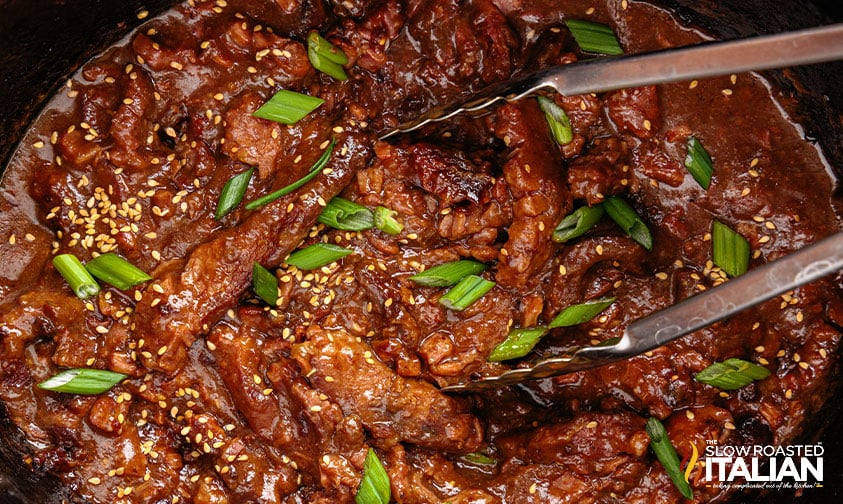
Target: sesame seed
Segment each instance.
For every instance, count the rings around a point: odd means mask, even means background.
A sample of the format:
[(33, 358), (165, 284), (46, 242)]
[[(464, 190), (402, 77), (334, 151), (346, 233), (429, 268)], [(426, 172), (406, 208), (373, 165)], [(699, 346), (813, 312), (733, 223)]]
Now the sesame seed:
[(165, 354), (168, 348), (167, 345), (163, 345), (158, 349), (157, 354), (160, 356)]
[(597, 421), (591, 421), (586, 424), (586, 428), (593, 429), (597, 427), (598, 423)]
[(697, 87), (699, 83), (697, 80), (692, 80), (689, 84), (689, 89), (693, 89)]
[(690, 420), (692, 420), (695, 418), (695, 414), (690, 410), (685, 410), (686, 417)]
[(730, 89), (727, 88), (720, 91), (725, 96), (731, 96), (733, 93), (734, 92)]
[(149, 11), (145, 10), (143, 10), (137, 13), (137, 19), (141, 20), (146, 18), (149, 14)]
[(533, 482), (529, 488), (529, 493), (531, 494), (535, 494), (537, 491), (537, 483)]
[(731, 422), (726, 421), (724, 425), (724, 428), (728, 430), (735, 430), (736, 428), (736, 426)]
[(667, 280), (668, 276), (667, 273), (663, 272), (659, 272), (655, 275), (657, 279), (662, 280)]

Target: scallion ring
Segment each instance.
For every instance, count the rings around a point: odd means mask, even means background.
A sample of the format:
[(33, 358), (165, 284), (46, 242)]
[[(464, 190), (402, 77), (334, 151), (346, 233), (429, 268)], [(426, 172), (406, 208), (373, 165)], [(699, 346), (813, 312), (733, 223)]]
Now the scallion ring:
[(538, 96), (537, 100), (540, 108), (544, 114), (549, 127), (554, 138), (559, 145), (566, 145), (573, 140), (573, 130), (570, 120), (564, 110), (552, 100), (543, 96)]
[(567, 307), (558, 314), (547, 327), (551, 329), (559, 327), (568, 327), (582, 324), (591, 320), (608, 307), (617, 299), (613, 297), (609, 297), (589, 301)]
[(55, 268), (65, 280), (78, 298), (82, 299), (87, 299), (100, 293), (100, 286), (95, 280), (77, 257), (72, 254), (61, 254), (54, 257), (52, 261)]
[(151, 276), (114, 253), (107, 253), (100, 255), (86, 263), (85, 268), (95, 277), (121, 290), (125, 290), (153, 279)]
[(598, 204), (593, 206), (583, 206), (575, 210), (563, 219), (556, 227), (553, 233), (552, 238), (554, 242), (562, 243), (580, 236), (584, 234), (596, 224), (604, 214), (604, 210), (602, 204)]
[(687, 143), (687, 153), (684, 161), (684, 165), (701, 187), (707, 190), (710, 185), (713, 173), (713, 166), (711, 157), (699, 140), (694, 137), (690, 137)]
[(643, 246), (648, 251), (652, 250), (653, 242), (652, 236), (647, 226), (643, 220), (627, 202), (619, 197), (613, 196), (607, 198), (603, 203), (604, 210), (631, 238)]
[(222, 190), (218, 200), (215, 212), (215, 219), (219, 220), (231, 211), (241, 202), (246, 191), (254, 171), (253, 167), (241, 173), (234, 176), (227, 181)]
[(317, 222), (333, 228), (342, 230), (359, 231), (370, 229), (375, 225), (375, 220), (371, 211), (365, 207), (356, 203), (338, 196), (331, 199), (317, 218)]
[(324, 103), (323, 99), (288, 90), (280, 90), (265, 103), (253, 113), (253, 116), (285, 124), (291, 125), (296, 123), (315, 110)]
[(375, 227), (388, 234), (393, 235), (400, 234), (404, 227), (404, 225), (396, 219), (398, 213), (395, 211), (382, 206), (375, 207), (374, 218)]
[(564, 21), (582, 51), (592, 53), (608, 55), (623, 55), (623, 50), (619, 44), (617, 37), (609, 26), (602, 24), (589, 21), (569, 19)]
[(754, 381), (764, 379), (770, 375), (770, 371), (765, 367), (737, 358), (730, 358), (725, 361), (714, 363), (695, 375), (694, 379), (699, 382), (708, 384), (724, 390), (736, 390), (748, 385)]
[(369, 448), (364, 463), (363, 475), (355, 497), (355, 504), (389, 504), (391, 497), (391, 490), (389, 476), (373, 448)]
[(468, 275), (464, 277), (444, 295), (439, 299), (439, 303), (451, 310), (462, 311), (478, 300), (495, 286), (495, 282), (487, 280), (477, 275)]
[(735, 277), (745, 273), (748, 269), (750, 254), (750, 247), (748, 242), (745, 238), (725, 224), (715, 220), (712, 224), (712, 258), (713, 262), (731, 277)]
[(684, 475), (680, 466), (680, 461), (675, 449), (671, 442), (663, 425), (658, 419), (652, 417), (646, 422), (645, 429), (651, 439), (650, 446), (676, 487), (686, 499), (693, 499), (693, 493), (689, 483), (684, 479)]
[(58, 392), (85, 395), (97, 395), (108, 391), (118, 383), (128, 376), (124, 374), (105, 370), (93, 369), (76, 368), (65, 370), (46, 380), (36, 385), (42, 389)]
[(289, 265), (294, 266), (302, 270), (312, 270), (336, 261), (352, 253), (352, 250), (336, 245), (328, 243), (317, 243), (303, 249), (295, 251), (289, 256), (285, 262)]
[(467, 275), (476, 275), (482, 272), (486, 269), (486, 265), (477, 261), (469, 260), (460, 260), (452, 262), (440, 264), (410, 277), (410, 280), (421, 286), (430, 287), (446, 287), (454, 285)]
[(515, 359), (522, 357), (528, 354), (548, 331), (547, 327), (534, 327), (532, 328), (518, 328), (511, 330), (505, 340), (495, 347), (487, 359), (490, 362), (497, 362)]
[(253, 289), (258, 297), (271, 306), (276, 306), (278, 301), (278, 281), (276, 275), (265, 268), (257, 262), (253, 262), (252, 283)]

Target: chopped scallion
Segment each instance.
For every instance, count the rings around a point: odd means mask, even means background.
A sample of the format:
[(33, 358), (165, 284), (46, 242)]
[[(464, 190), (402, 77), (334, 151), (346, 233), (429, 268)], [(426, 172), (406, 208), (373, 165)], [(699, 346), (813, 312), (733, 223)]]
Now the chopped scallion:
[(730, 276), (735, 277), (745, 273), (748, 269), (750, 254), (750, 247), (748, 242), (745, 238), (725, 224), (715, 220), (712, 224), (712, 256), (713, 262)]
[(309, 34), (308, 39), (308, 57), (312, 65), (318, 70), (339, 80), (347, 80), (347, 76), (342, 65), (348, 64), (348, 59), (344, 52), (325, 39), (315, 31)]
[(253, 114), (253, 116), (281, 123), (290, 125), (294, 124), (315, 110), (324, 103), (323, 99), (303, 94), (288, 90), (280, 90), (257, 110)]
[(559, 145), (566, 145), (572, 141), (573, 137), (573, 130), (569, 119), (564, 110), (552, 100), (543, 96), (538, 96), (537, 98), (540, 109), (543, 111), (546, 119), (554, 138)]
[(74, 369), (67, 369), (40, 383), (37, 386), (42, 389), (58, 392), (86, 395), (96, 395), (106, 392), (118, 383), (127, 377), (127, 375), (106, 370), (76, 368)]
[(250, 210), (254, 210), (267, 204), (298, 189), (317, 176), (329, 161), (336, 142), (333, 138), (330, 144), (311, 168), (307, 175), (296, 181), (274, 192), (252, 201), (246, 205), (246, 209)]
[(246, 191), (254, 171), (253, 167), (241, 173), (234, 176), (227, 181), (222, 190), (218, 201), (215, 213), (215, 219), (219, 220), (237, 206), (241, 202)]
[(397, 212), (382, 206), (378, 206), (375, 210), (374, 215), (374, 226), (388, 234), (393, 235), (400, 234), (404, 227), (404, 225), (396, 219)]
[(604, 210), (602, 204), (598, 204), (594, 206), (584, 206), (577, 209), (567, 216), (558, 224), (553, 233), (552, 238), (555, 242), (563, 243), (574, 238), (581, 236), (594, 226), (604, 214)]
[(419, 285), (427, 287), (446, 287), (454, 285), (467, 275), (475, 275), (483, 272), (486, 268), (486, 264), (471, 260), (460, 260), (438, 265), (410, 277), (412, 281)]
[(680, 465), (680, 461), (675, 449), (671, 442), (663, 425), (657, 418), (650, 417), (644, 427), (651, 439), (650, 446), (676, 487), (686, 499), (693, 499), (693, 493), (688, 481), (685, 480)]
[(713, 172), (713, 166), (711, 157), (699, 141), (694, 137), (690, 137), (687, 144), (687, 153), (683, 163), (693, 177), (706, 191), (710, 185)]
[(122, 290), (127, 290), (132, 287), (151, 280), (151, 276), (114, 253), (105, 253), (89, 261), (84, 267), (95, 277)]
[(538, 342), (549, 330), (545, 327), (535, 327), (533, 328), (519, 328), (511, 330), (506, 339), (501, 343), (492, 351), (487, 360), (491, 362), (497, 362), (515, 359), (527, 355), (535, 346)]
[(453, 310), (462, 311), (479, 299), (495, 286), (495, 282), (487, 280), (477, 275), (467, 275), (461, 279), (458, 283), (439, 299), (439, 303), (449, 309)]
[(391, 497), (391, 490), (389, 476), (377, 455), (373, 449), (369, 448), (364, 464), (363, 475), (355, 497), (355, 504), (389, 504)]
[(62, 254), (54, 257), (52, 261), (55, 268), (67, 282), (77, 297), (81, 299), (87, 299), (100, 293), (100, 286), (94, 279), (78, 258), (72, 254)]
[(547, 328), (568, 327), (582, 324), (591, 320), (614, 302), (616, 298), (612, 297), (608, 297), (589, 301), (567, 307), (554, 318)]
[(607, 197), (603, 204), (605, 212), (633, 239), (649, 251), (652, 250), (653, 242), (652, 236), (648, 228), (642, 219), (626, 201), (619, 197)]
[(375, 224), (375, 220), (371, 211), (365, 207), (356, 203), (341, 197), (334, 197), (321, 212), (316, 221), (332, 228), (343, 230), (360, 231), (372, 228)]
[(294, 252), (287, 258), (286, 263), (302, 270), (311, 270), (329, 264), (342, 258), (352, 253), (352, 250), (336, 245), (328, 243), (318, 243)]
[(745, 386), (756, 380), (764, 379), (770, 375), (770, 371), (765, 367), (737, 358), (730, 358), (723, 362), (716, 362), (695, 375), (695, 380), (704, 383), (717, 387), (724, 390), (736, 390)]
[(619, 44), (618, 40), (611, 28), (603, 24), (582, 20), (575, 20), (572, 19), (564, 21), (582, 51), (592, 53), (608, 55), (622, 55), (623, 51)]
[(483, 465), (496, 465), (496, 460), (482, 452), (474, 452), (462, 456), (461, 458), (467, 462), (472, 464)]
[(276, 275), (265, 268), (257, 262), (253, 262), (252, 283), (253, 288), (258, 297), (271, 306), (276, 306), (278, 299), (278, 281)]

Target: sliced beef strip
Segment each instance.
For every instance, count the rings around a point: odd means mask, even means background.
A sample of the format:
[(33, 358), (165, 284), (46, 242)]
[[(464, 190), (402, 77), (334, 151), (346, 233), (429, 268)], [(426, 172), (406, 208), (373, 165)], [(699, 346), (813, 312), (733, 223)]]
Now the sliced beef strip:
[(307, 332), (307, 340), (294, 348), (294, 356), (312, 385), (341, 406), (346, 414), (359, 416), (362, 422), (376, 440), (387, 446), (401, 442), (458, 453), (465, 453), (477, 450), (483, 443), (483, 429), (478, 419), (466, 411), (466, 403), (440, 392), (428, 382), (401, 377), (375, 358), (368, 344), (346, 332), (312, 327)]
[(320, 175), (303, 189), (272, 202), (250, 216), (241, 225), (221, 231), (207, 242), (196, 247), (186, 258), (155, 274), (153, 292), (148, 292), (137, 306), (133, 319), (132, 330), (134, 340), (143, 339), (150, 351), (142, 356), (144, 365), (151, 369), (172, 373), (182, 365), (187, 349), (199, 334), (205, 331), (221, 312), (235, 303), (250, 282), (253, 263), (277, 264), (296, 248), (310, 229), (322, 208), (318, 202), (329, 200), (348, 184), (356, 171), (367, 163), (370, 150), (358, 135), (346, 133), (337, 143), (331, 160), (327, 166), (331, 171)]
[(564, 168), (559, 151), (547, 128), (543, 115), (534, 100), (526, 100), (516, 104), (507, 104), (498, 111), (494, 126), (495, 134), (507, 144), (511, 151), (503, 169), (505, 179), (514, 198), (513, 209), (514, 219), (508, 230), (509, 238), (500, 252), (498, 270), (496, 278), (497, 282), (508, 287), (536, 286), (540, 273), (553, 254), (552, 232), (563, 216), (570, 212), (573, 203), (572, 198), (564, 183)]

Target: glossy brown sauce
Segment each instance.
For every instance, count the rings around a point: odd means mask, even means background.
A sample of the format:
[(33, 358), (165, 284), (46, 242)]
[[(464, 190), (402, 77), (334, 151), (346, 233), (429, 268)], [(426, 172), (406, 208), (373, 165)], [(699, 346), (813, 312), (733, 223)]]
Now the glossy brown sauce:
[[(681, 497), (648, 447), (644, 423), (651, 415), (663, 420), (681, 458), (689, 457), (689, 443), (786, 444), (801, 436), (806, 421), (826, 400), (843, 318), (839, 286), (830, 281), (808, 286), (646, 355), (594, 370), (472, 396), (447, 396), (436, 387), (519, 364), (489, 364), (485, 359), (511, 328), (545, 324), (566, 306), (610, 294), (618, 301), (591, 323), (553, 331), (526, 360), (618, 336), (630, 321), (722, 282), (711, 261), (710, 226), (714, 217), (728, 223), (750, 241), (756, 266), (840, 229), (834, 179), (817, 150), (783, 114), (763, 80), (744, 75), (592, 96), (556, 98), (572, 120), (576, 139), (567, 147), (554, 144), (533, 101), (507, 106), (485, 119), (461, 120), (426, 137), (377, 142), (378, 135), (403, 120), (518, 71), (582, 58), (561, 20), (569, 17), (611, 24), (629, 53), (697, 42), (702, 35), (678, 26), (669, 14), (646, 4), (534, 1), (384, 1), (336, 3), (331, 14), (306, 2), (228, 2), (185, 4), (143, 26), (125, 42), (84, 67), (35, 124), (4, 174), (0, 216), (0, 399), (30, 444), (26, 465), (58, 475), (82, 502), (353, 502), (368, 447), (375, 447), (388, 471), (395, 502), (680, 502)], [(50, 264), (52, 254), (71, 252), (83, 259), (113, 250), (154, 276), (153, 281), (124, 293), (111, 287), (87, 303), (76, 298)], [(562, 246), (549, 240), (553, 227), (574, 207), (613, 194), (625, 196), (653, 230), (655, 249), (648, 253), (605, 218), (588, 235)], [(498, 286), (464, 312), (447, 311), (436, 302), (442, 290), (417, 287), (407, 278), (424, 267), (464, 257), (485, 261)], [(302, 177), (331, 136), (338, 141), (327, 172), (301, 190), (255, 212), (239, 208), (218, 222), (212, 216), (221, 187), (232, 175), (257, 166), (245, 202)], [(397, 211), (405, 227), (397, 237), (374, 230), (356, 233), (313, 227), (323, 203), (339, 193), (372, 209), (379, 204)], [(45, 392), (34, 385), (68, 366), (112, 369), (132, 376), (102, 396), (86, 397)], [(324, 97), (326, 105), (290, 128), (251, 117), (251, 112), (281, 87)], [(740, 357), (771, 369), (771, 377), (730, 394), (692, 380), (709, 363)], [(350, 80), (342, 83), (316, 72), (307, 61), (302, 36), (313, 27), (351, 55)], [(356, 251), (336, 264), (308, 273), (282, 263), (292, 249), (322, 240)], [(682, 166), (688, 136), (699, 137), (715, 160), (712, 187), (702, 191)], [(281, 299), (272, 311), (257, 300), (249, 284), (254, 260), (278, 271)], [(695, 473), (690, 480), (699, 502), (729, 497)], [(465, 454), (482, 452), (495, 463), (479, 463)]]

